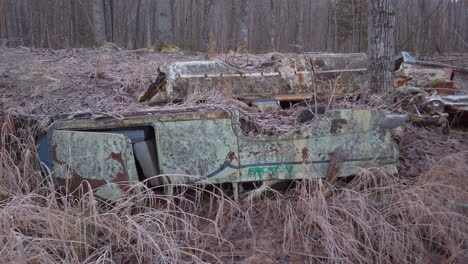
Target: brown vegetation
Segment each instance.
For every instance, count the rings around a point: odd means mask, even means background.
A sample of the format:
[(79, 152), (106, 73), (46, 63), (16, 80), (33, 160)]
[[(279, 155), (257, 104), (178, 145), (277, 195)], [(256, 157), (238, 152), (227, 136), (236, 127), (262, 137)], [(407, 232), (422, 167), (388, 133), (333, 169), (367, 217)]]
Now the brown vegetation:
[[(281, 192), (263, 188), (244, 194), (240, 203), (236, 203), (215, 186), (178, 186), (175, 197), (156, 193), (139, 184), (143, 191), (139, 193), (129, 191), (127, 196), (115, 202), (101, 201), (90, 193), (78, 198), (58, 192), (47, 177), (39, 171), (37, 155), (33, 141), (35, 130), (31, 124), (15, 124), (4, 123), (2, 129), (0, 152), (0, 182), (3, 194), (0, 204), (0, 251), (4, 262), (51, 263), (65, 262), (73, 263), (272, 263), (453, 263), (466, 261), (467, 253), (466, 237), (468, 233), (466, 212), (468, 168), (466, 153), (454, 154), (455, 150), (425, 161), (425, 169), (412, 178), (407, 177), (404, 167), (400, 176), (389, 175), (382, 167), (364, 170), (348, 183), (340, 182), (333, 186), (322, 180), (299, 181), (291, 189)], [(417, 160), (418, 151), (431, 142), (437, 141), (432, 130), (423, 130), (426, 136), (411, 142), (412, 147), (403, 151), (401, 159)], [(456, 145), (466, 145), (462, 137)], [(402, 147), (409, 146), (409, 142), (403, 140)]]

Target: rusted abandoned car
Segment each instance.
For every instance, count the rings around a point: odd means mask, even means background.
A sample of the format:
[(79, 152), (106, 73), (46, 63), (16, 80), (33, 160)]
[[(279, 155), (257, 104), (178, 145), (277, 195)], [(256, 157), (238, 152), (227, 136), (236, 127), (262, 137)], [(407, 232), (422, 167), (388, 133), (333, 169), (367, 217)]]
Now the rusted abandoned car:
[(158, 77), (144, 94), (138, 99), (142, 102), (147, 101), (153, 104), (159, 104), (171, 101), (180, 101), (199, 87), (211, 89), (231, 89), (234, 96), (240, 100), (247, 102), (264, 99), (273, 99), (279, 101), (289, 101), (311, 99), (315, 95), (320, 98), (332, 96), (349, 96), (359, 93), (367, 78), (366, 73), (367, 55), (363, 53), (334, 54), (330, 53), (281, 54), (275, 53), (264, 57), (263, 61), (240, 66), (230, 64), (226, 61), (188, 61), (174, 62), (162, 65), (158, 70)]
[[(192, 110), (172, 112), (147, 112), (129, 115), (121, 119), (109, 118), (97, 120), (86, 118), (58, 122), (42, 140), (39, 149), (41, 160), (52, 172), (57, 185), (63, 186), (72, 191), (85, 181), (95, 190), (98, 196), (110, 200), (118, 198), (125, 192), (129, 182), (135, 182), (147, 179), (150, 185), (159, 186), (163, 184), (186, 183), (192, 184), (209, 183), (232, 183), (237, 194), (238, 183), (292, 179), (321, 178), (325, 177), (332, 161), (337, 163), (341, 168), (337, 173), (338, 177), (356, 174), (360, 169), (375, 166), (386, 166), (389, 171), (395, 171), (398, 158), (398, 150), (392, 138), (392, 130), (405, 122), (405, 116), (391, 115), (385, 111), (377, 110), (351, 109), (347, 110), (331, 110), (315, 118), (314, 121), (302, 128), (283, 135), (271, 136), (247, 136), (241, 128), (239, 111), (235, 110)], [(340, 153), (340, 159), (333, 161), (330, 153)], [(164, 174), (164, 177), (151, 177)], [(193, 175), (188, 178), (181, 175)]]
[[(364, 91), (367, 79), (367, 55), (363, 53), (349, 53), (345, 54), (325, 53), (282, 54), (275, 53), (261, 57), (257, 62), (232, 65), (225, 61), (216, 60), (212, 61), (185, 61), (163, 64), (158, 70), (158, 77), (139, 99), (142, 103), (147, 101), (151, 104), (162, 104), (172, 101), (181, 101), (197, 89), (213, 90), (230, 89), (234, 97), (245, 102), (250, 103), (260, 100), (289, 101), (299, 101), (314, 98), (341, 97), (347, 97), (359, 95)], [(467, 70), (443, 64), (419, 61), (412, 57), (406, 52), (402, 52), (402, 56), (395, 61), (395, 87), (416, 87), (428, 92), (437, 92), (441, 94), (454, 94), (454, 72)]]

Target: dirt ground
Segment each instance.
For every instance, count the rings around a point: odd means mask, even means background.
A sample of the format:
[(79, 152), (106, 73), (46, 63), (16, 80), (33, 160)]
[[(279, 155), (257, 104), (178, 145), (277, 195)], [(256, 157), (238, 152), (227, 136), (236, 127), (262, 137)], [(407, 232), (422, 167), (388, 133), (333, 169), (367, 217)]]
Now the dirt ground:
[(45, 50), (25, 48), (1, 48), (0, 53), (0, 99), (4, 109), (16, 109), (28, 114), (45, 114), (52, 115), (60, 113), (81, 112), (114, 112), (131, 111), (142, 107), (136, 103), (136, 96), (147, 88), (151, 80), (155, 79), (157, 75), (156, 71), (160, 64), (173, 61), (202, 59), (201, 55), (187, 54), (173, 54), (145, 53), (141, 51), (128, 51), (109, 49), (93, 49)]

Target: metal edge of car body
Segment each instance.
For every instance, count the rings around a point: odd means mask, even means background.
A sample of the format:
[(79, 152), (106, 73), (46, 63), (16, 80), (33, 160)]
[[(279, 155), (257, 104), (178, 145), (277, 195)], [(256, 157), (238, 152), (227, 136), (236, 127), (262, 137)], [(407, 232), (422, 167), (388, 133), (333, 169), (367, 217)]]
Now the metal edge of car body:
[[(298, 130), (283, 135), (250, 137), (243, 133), (240, 126), (239, 113), (235, 111), (220, 111), (173, 113), (151, 113), (119, 120), (114, 119), (100, 120), (76, 120), (59, 122), (47, 140), (50, 147), (54, 179), (61, 185), (72, 191), (85, 181), (86, 185), (97, 191), (96, 195), (109, 200), (117, 199), (130, 190), (127, 184), (138, 181), (138, 176), (132, 140), (125, 135), (112, 133), (112, 129), (151, 127), (154, 132), (154, 142), (156, 146), (156, 164), (161, 175), (172, 175), (163, 178), (163, 183), (232, 183), (291, 179), (324, 178), (330, 162), (329, 154), (336, 151), (342, 152), (343, 160), (338, 176), (345, 176), (357, 173), (360, 169), (375, 166), (385, 166), (391, 171), (396, 172), (396, 165), (398, 158), (398, 150), (392, 139), (392, 129), (405, 122), (405, 116), (391, 115), (384, 111), (377, 110), (350, 109), (329, 111), (310, 124)], [(41, 159), (47, 160), (47, 150), (41, 152)]]
[(435, 94), (437, 95), (432, 95), (426, 98), (426, 104), (431, 106), (432, 108), (437, 109), (442, 107), (447, 106), (454, 108), (455, 110), (462, 111), (468, 111), (468, 95), (439, 95)]

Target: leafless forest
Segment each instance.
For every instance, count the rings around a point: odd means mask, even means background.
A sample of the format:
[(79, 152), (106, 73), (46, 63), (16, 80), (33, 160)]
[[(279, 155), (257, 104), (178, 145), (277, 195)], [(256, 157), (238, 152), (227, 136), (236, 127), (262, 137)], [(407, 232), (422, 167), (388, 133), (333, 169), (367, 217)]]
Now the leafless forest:
[[(296, 51), (360, 52), (367, 50), (367, 0), (187, 0), (0, 0), (0, 44), (11, 46), (31, 46), (57, 49), (75, 47), (92, 47), (109, 41), (127, 49), (156, 47), (161, 43), (172, 43), (185, 50), (204, 51), (211, 49), (221, 53), (246, 45), (249, 52)], [(408, 50), (420, 53), (446, 53), (462, 51), (468, 47), (468, 0), (396, 0), (396, 15), (397, 23), (396, 46), (397, 51)]]

